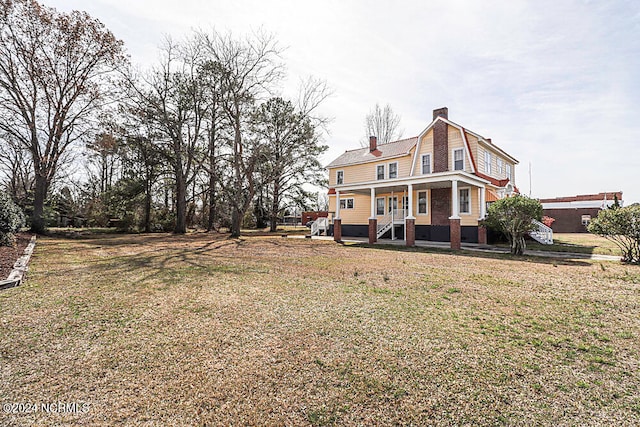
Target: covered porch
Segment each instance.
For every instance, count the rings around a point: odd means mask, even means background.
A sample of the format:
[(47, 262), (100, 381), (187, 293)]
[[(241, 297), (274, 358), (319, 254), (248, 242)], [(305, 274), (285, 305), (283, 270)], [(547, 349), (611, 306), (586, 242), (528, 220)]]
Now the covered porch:
[[(462, 172), (447, 172), (396, 180), (392, 182), (371, 182), (366, 185), (353, 185), (335, 186), (335, 210), (333, 218), (334, 239), (338, 241), (342, 240), (343, 222), (342, 212), (348, 205), (341, 201), (346, 193), (361, 202), (368, 202), (369, 206), (368, 226), (367, 235), (369, 243), (375, 243), (380, 239), (403, 240), (407, 246), (414, 246), (417, 240), (448, 242), (451, 248), (459, 250), (463, 240), (486, 245), (486, 230), (479, 222), (486, 216), (486, 193), (489, 182), (474, 175)], [(353, 223), (353, 217), (348, 219)], [(362, 218), (367, 214), (361, 213)]]

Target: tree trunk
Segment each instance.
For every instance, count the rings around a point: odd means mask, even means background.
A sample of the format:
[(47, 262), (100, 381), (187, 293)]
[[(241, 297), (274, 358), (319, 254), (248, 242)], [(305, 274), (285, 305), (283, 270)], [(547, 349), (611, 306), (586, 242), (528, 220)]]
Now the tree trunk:
[(144, 229), (145, 233), (151, 232), (151, 222), (150, 224), (151, 216), (151, 203), (152, 199), (151, 194), (151, 179), (146, 179), (145, 191), (145, 195), (144, 218)]
[(179, 170), (176, 174), (176, 222), (175, 226), (174, 233), (178, 234), (182, 234), (186, 233), (186, 216), (187, 212), (186, 199), (186, 179)]
[(38, 173), (36, 173), (35, 185), (34, 204), (33, 214), (31, 224), (31, 231), (38, 234), (45, 234), (45, 224), (43, 216), (44, 206), (48, 184), (45, 177)]
[(234, 205), (232, 212), (231, 236), (235, 238), (240, 237), (240, 231), (242, 223), (242, 218), (243, 216), (237, 206)]
[(271, 217), (270, 231), (275, 232), (277, 228), (277, 217), (279, 209), (279, 186), (277, 180), (274, 184), (274, 188), (272, 204), (271, 209), (271, 213), (270, 217)]

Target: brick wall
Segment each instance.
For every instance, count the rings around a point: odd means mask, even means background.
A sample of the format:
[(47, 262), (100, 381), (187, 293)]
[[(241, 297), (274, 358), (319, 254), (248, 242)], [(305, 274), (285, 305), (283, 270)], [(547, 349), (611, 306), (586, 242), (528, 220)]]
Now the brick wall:
[(582, 215), (591, 215), (592, 219), (596, 217), (601, 209), (595, 208), (584, 208), (580, 209), (544, 209), (542, 214), (554, 218), (556, 222), (553, 222), (551, 227), (554, 232), (565, 233), (586, 233), (587, 231), (586, 227), (582, 225)]
[(445, 188), (435, 189), (435, 188), (431, 190), (431, 211), (432, 225), (449, 226), (449, 218), (451, 215), (451, 188)]

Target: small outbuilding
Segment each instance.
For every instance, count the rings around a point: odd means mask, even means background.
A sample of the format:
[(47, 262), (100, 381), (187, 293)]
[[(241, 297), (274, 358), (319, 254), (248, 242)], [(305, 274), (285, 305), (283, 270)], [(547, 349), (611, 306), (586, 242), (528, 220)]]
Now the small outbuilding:
[(601, 210), (610, 207), (617, 201), (620, 206), (623, 206), (622, 191), (616, 192), (607, 192), (594, 194), (552, 198), (544, 199), (539, 200), (543, 207), (543, 215), (554, 219), (551, 227), (554, 232), (563, 233), (586, 233), (589, 222), (596, 217)]

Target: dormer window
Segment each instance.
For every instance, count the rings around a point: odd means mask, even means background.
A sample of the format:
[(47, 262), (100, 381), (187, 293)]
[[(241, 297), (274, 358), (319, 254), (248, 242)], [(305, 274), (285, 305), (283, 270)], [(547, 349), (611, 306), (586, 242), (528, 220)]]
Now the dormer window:
[(344, 182), (344, 171), (340, 170), (338, 171), (336, 171), (336, 184), (339, 185), (343, 184)]

